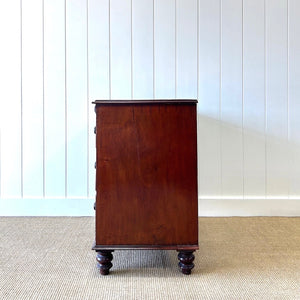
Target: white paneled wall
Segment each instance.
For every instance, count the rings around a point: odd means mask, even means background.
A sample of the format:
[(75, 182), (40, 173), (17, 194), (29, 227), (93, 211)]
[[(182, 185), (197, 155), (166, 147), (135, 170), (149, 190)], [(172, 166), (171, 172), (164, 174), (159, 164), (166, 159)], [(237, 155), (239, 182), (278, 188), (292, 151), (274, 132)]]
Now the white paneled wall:
[(299, 185), (300, 171), (300, 119), (299, 115), (300, 109), (300, 87), (299, 89), (300, 81), (300, 43), (299, 39), (300, 35), (300, 20), (299, 16), (300, 4), (298, 0), (290, 0), (288, 8), (289, 17), (288, 20), (288, 40), (289, 42), (288, 53), (288, 121), (289, 157), (290, 157), (289, 166), (289, 193), (290, 197), (299, 197), (300, 193), (300, 183)]
[(132, 58), (131, 62), (132, 70), (131, 68), (132, 76), (132, 98), (154, 98), (154, 82), (153, 78), (154, 70), (154, 39), (153, 41), (154, 33), (154, 24), (153, 19), (154, 9), (153, 0), (132, 0), (132, 39), (131, 50)]
[(300, 2), (296, 0), (53, 0), (12, 0), (0, 2), (0, 33), (1, 38), (0, 57), (0, 215), (93, 215), (95, 143), (93, 130), (95, 118), (91, 102), (95, 99), (198, 98), (199, 183), (200, 215), (300, 215)]
[(244, 1), (243, 14), (243, 162), (244, 160), (243, 184), (244, 194), (247, 196), (262, 196), (266, 195), (266, 179), (265, 175), (266, 165), (265, 158), (266, 152), (265, 128), (266, 124), (266, 117), (265, 110), (266, 106), (265, 81), (265, 16), (265, 12), (264, 1), (258, 0), (249, 0)]
[(154, 64), (153, 69), (154, 85), (153, 90), (155, 98), (174, 98), (176, 95), (176, 62), (175, 64), (176, 56), (176, 41), (175, 37), (176, 31), (176, 24), (175, 20), (176, 12), (176, 4), (174, 0), (166, 0), (164, 1), (157, 0), (153, 1), (154, 9), (153, 19), (154, 35), (153, 41), (154, 45)]
[[(3, 197), (7, 196), (14, 197), (22, 197), (23, 193), (23, 158), (21, 154), (23, 145), (22, 114), (22, 66), (21, 49), (22, 45), (21, 34), (21, 10), (19, 1), (0, 2), (0, 34), (1, 38), (0, 57), (0, 195)], [(8, 32), (7, 28), (11, 29)], [(0, 201), (3, 202), (2, 198)]]
[(44, 3), (44, 85), (44, 179), (44, 193), (46, 197), (63, 197), (66, 193), (66, 149), (65, 145), (66, 137), (66, 125), (65, 121), (66, 111), (65, 109), (66, 105), (65, 96), (66, 98), (66, 81), (65, 72), (66, 68), (65, 45), (65, 6), (63, 1), (59, 0), (45, 0)]

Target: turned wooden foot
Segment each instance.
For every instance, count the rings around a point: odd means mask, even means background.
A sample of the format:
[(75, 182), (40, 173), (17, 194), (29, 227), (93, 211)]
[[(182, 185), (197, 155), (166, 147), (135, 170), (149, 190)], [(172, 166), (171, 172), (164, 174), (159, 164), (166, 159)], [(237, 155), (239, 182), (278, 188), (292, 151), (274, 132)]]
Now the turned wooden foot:
[(96, 259), (98, 263), (98, 267), (100, 271), (101, 275), (107, 275), (109, 274), (109, 270), (112, 266), (112, 264), (111, 262), (113, 258), (112, 252), (114, 251), (112, 250), (100, 250), (102, 251), (97, 251), (97, 255)]
[(191, 271), (194, 267), (193, 261), (194, 261), (195, 256), (193, 255), (193, 251), (179, 251), (178, 257), (179, 261), (179, 264), (178, 264), (183, 274), (188, 275), (192, 274), (191, 273)]

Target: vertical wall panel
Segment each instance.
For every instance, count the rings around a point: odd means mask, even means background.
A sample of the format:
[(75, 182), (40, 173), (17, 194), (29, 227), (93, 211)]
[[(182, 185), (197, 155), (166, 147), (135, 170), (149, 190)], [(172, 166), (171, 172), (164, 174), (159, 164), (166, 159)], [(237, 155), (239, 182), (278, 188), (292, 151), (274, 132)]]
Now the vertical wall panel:
[(221, 48), (222, 46), (221, 67), (222, 71), (221, 76), (221, 117), (222, 125), (221, 138), (222, 160), (222, 193), (229, 196), (234, 195), (243, 195), (243, 153), (242, 130), (241, 130), (243, 118), (242, 111), (242, 20), (242, 1), (238, 0), (229, 0), (227, 1), (222, 1), (222, 41)]
[(44, 0), (44, 98), (45, 120), (44, 119), (45, 128), (45, 196), (50, 197), (65, 197), (65, 6), (63, 1), (57, 0)]
[(243, 103), (244, 129), (244, 196), (265, 196), (265, 83), (265, 68), (264, 26), (264, 2), (260, 0), (244, 0), (244, 5), (243, 10), (244, 14), (243, 31), (243, 73), (244, 99)]
[(43, 10), (42, 1), (36, 0), (22, 1), (22, 83), (23, 103), (22, 107), (23, 121), (23, 172), (24, 196), (29, 197), (35, 196), (39, 197), (43, 197)]
[(199, 185), (198, 189), (201, 196), (221, 196), (221, 163), (220, 140), (220, 125), (219, 121), (220, 115), (220, 0), (215, 0), (211, 1), (201, 0), (199, 4), (199, 74), (198, 125), (198, 137)]
[(137, 99), (146, 98), (153, 98), (153, 0), (133, 0), (132, 4), (132, 67), (133, 75), (132, 73), (133, 98)]
[(67, 195), (71, 197), (74, 196), (81, 196), (83, 197), (87, 195), (87, 145), (88, 141), (87, 136), (87, 50), (87, 6), (85, 0), (68, 0), (66, 7), (66, 66), (67, 118)]
[(130, 99), (132, 91), (131, 90), (131, 0), (110, 0), (110, 27), (111, 53), (111, 93), (112, 99)]
[(95, 149), (95, 135), (93, 131), (95, 124), (95, 119), (94, 106), (90, 103), (97, 99), (110, 99), (110, 73), (109, 69), (110, 65), (109, 50), (109, 0), (88, 0), (88, 78), (88, 91), (89, 101), (88, 105), (89, 113), (89, 126), (88, 130), (89, 138), (89, 152), (88, 154), (89, 158), (88, 167), (89, 175), (88, 179), (89, 191), (89, 196), (93, 196), (95, 192), (95, 174), (94, 163), (96, 158)]
[(175, 84), (176, 77), (175, 68), (175, 0), (166, 0), (164, 1), (154, 0), (154, 63), (154, 89), (155, 98), (174, 98), (176, 89)]
[(300, 152), (300, 2), (297, 0), (289, 0), (289, 54), (289, 71), (288, 75), (289, 81), (289, 88), (288, 92), (289, 98), (289, 105), (288, 109), (289, 113), (289, 130), (290, 152), (290, 182), (289, 191), (291, 197), (299, 197), (300, 193)]
[(109, 99), (110, 95), (109, 94), (109, 45), (109, 0), (88, 0), (88, 48), (89, 52), (88, 54), (89, 62), (89, 94), (90, 100), (103, 99)]
[[(0, 120), (0, 201), (2, 197), (2, 185), (1, 187), (2, 180), (1, 175), (2, 169), (1, 156), (2, 158), (1, 152), (2, 148), (1, 146), (2, 142), (1, 144), (2, 136), (2, 129), (1, 118)], [(1, 102), (0, 105), (0, 109), (2, 108), (1, 106)], [(1, 114), (0, 116), (1, 117)]]
[(266, 20), (267, 68), (266, 72), (267, 78), (267, 100), (266, 105), (267, 137), (266, 154), (267, 158), (266, 163), (266, 190), (268, 196), (277, 196), (288, 195), (288, 144), (287, 109), (288, 105), (287, 98), (287, 1), (279, 0), (266, 0)]
[(177, 0), (176, 9), (176, 64), (177, 68), (176, 89), (176, 94), (177, 98), (197, 98), (197, 0)]
[(21, 197), (21, 49), (20, 4), (20, 0), (13, 0), (7, 2), (3, 0), (0, 4), (0, 34), (1, 38), (0, 59), (0, 86), (0, 129), (1, 133), (0, 156), (0, 188), (2, 197)]

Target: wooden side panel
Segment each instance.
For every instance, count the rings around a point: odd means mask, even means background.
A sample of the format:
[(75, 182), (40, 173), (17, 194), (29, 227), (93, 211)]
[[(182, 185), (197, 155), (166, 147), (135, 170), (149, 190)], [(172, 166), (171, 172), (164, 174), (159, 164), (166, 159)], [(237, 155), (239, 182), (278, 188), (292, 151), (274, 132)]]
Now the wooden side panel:
[(187, 245), (196, 245), (198, 236), (197, 230), (197, 159), (196, 128), (196, 105), (135, 104), (137, 105), (100, 105), (97, 109), (97, 182), (96, 231), (96, 244), (103, 245), (166, 245), (182, 244)]

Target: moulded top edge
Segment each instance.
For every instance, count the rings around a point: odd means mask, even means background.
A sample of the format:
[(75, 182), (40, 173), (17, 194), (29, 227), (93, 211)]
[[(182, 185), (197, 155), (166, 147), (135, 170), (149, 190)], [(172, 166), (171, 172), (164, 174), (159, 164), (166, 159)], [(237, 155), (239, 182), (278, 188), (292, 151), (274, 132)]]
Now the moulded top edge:
[(195, 99), (147, 99), (144, 100), (96, 100), (91, 103), (96, 104), (158, 104), (175, 104), (173, 103), (180, 104), (195, 104), (199, 102)]

